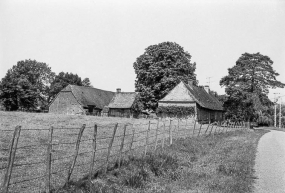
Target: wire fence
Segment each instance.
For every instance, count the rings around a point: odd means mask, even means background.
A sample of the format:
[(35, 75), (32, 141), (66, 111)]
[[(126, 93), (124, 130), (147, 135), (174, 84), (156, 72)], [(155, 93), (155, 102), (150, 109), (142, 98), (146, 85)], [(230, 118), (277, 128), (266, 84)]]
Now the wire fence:
[(144, 156), (149, 151), (155, 151), (158, 147), (162, 148), (173, 143), (173, 139), (189, 137), (198, 137), (204, 135), (213, 135), (224, 132), (230, 131), (236, 128), (246, 128), (245, 122), (217, 122), (210, 124), (201, 124), (192, 119), (156, 119), (143, 124), (120, 124), (116, 123), (112, 124), (104, 125), (96, 123), (92, 126), (86, 127), (85, 123), (81, 127), (75, 128), (62, 128), (51, 127), (48, 129), (28, 129), (18, 126), (13, 130), (2, 130), (1, 139), (2, 143), (0, 149), (0, 172), (1, 192), (49, 192), (57, 190), (73, 181), (76, 181), (86, 177), (90, 179), (99, 171), (106, 173), (108, 169), (116, 164), (120, 166), (122, 160), (127, 156), (136, 154)]

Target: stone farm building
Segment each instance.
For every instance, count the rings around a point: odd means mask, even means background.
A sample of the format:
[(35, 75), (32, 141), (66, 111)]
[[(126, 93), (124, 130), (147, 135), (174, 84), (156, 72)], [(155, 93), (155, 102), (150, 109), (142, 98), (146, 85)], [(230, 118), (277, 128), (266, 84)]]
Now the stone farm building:
[(133, 105), (137, 94), (134, 92), (119, 92), (121, 91), (117, 89), (117, 92), (113, 98), (108, 106), (108, 116), (121, 117), (131, 117), (136, 116), (133, 111), (132, 108)]
[[(222, 121), (224, 118), (224, 113), (223, 109), (222, 104), (218, 99), (211, 94), (208, 86), (202, 87), (197, 86), (193, 85), (193, 81), (189, 81), (187, 84), (182, 81), (172, 89), (164, 98), (159, 101), (158, 106), (176, 106), (193, 107), (195, 110), (195, 118), (198, 122), (207, 123), (217, 121)], [(167, 114), (163, 113), (161, 116), (165, 117)]]
[(49, 112), (53, 113), (68, 114), (85, 114), (100, 115), (103, 108), (109, 104), (112, 99), (115, 95), (115, 92), (107, 91), (95, 88), (90, 87), (71, 85), (69, 85), (59, 92), (55, 99), (52, 102), (49, 107)]

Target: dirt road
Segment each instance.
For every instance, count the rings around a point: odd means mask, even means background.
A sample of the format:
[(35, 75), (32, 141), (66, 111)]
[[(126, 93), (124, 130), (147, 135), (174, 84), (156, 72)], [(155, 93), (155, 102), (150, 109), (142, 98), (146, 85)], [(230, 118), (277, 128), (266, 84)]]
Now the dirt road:
[(285, 193), (285, 132), (279, 131), (273, 131), (272, 131), (264, 135), (260, 140), (258, 146), (258, 150), (256, 159), (255, 168), (257, 178), (255, 186), (255, 193)]

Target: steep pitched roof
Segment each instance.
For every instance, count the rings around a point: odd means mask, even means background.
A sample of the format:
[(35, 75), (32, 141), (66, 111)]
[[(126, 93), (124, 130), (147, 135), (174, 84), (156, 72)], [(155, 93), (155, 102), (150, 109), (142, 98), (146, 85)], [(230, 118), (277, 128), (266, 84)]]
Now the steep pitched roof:
[(108, 106), (110, 108), (131, 108), (135, 100), (137, 94), (134, 92), (119, 92), (121, 93), (116, 93), (115, 95)]
[(218, 99), (212, 95), (206, 92), (204, 88), (198, 87), (193, 85), (189, 85), (184, 83), (186, 87), (189, 91), (190, 93), (198, 104), (203, 107), (206, 108), (214, 110), (223, 110), (222, 103), (218, 101)]
[(79, 103), (84, 106), (92, 105), (97, 107), (98, 108), (103, 109), (104, 106), (108, 105), (114, 96), (115, 94), (114, 92), (102, 90), (100, 89), (90, 87), (71, 85), (66, 86), (61, 92), (71, 91)]
[[(187, 88), (188, 92), (187, 94), (190, 96), (190, 100), (192, 98), (194, 101), (198, 103), (201, 107), (213, 110), (223, 110), (222, 103), (214, 96), (206, 92), (204, 88), (199, 87), (192, 85), (185, 84), (185, 83), (181, 81), (182, 82), (178, 85), (182, 84)], [(167, 102), (169, 101), (165, 100), (166, 97), (160, 100), (162, 102)], [(187, 102), (189, 101), (188, 99)], [(174, 101), (173, 99), (172, 101)], [(171, 102), (170, 100), (169, 102)]]

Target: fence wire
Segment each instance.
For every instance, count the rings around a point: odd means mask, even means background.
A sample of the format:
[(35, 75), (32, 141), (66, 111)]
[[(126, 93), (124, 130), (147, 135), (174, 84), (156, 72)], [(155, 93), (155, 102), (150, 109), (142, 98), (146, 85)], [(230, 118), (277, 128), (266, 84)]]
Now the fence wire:
[[(159, 120), (155, 122), (151, 121), (147, 123), (133, 124), (129, 123), (123, 124), (118, 124), (114, 123), (108, 124), (103, 124), (95, 123), (94, 126), (82, 127), (53, 127), (49, 129), (21, 129), (21, 134), (19, 144), (14, 148), (14, 138), (7, 140), (12, 143), (3, 147), (5, 148), (0, 148), (0, 152), (5, 155), (1, 157), (0, 177), (6, 175), (10, 176), (10, 181), (2, 183), (4, 188), (6, 183), (9, 192), (29, 192), (32, 190), (26, 187), (37, 187), (37, 192), (44, 188), (46, 191), (48, 183), (50, 187), (59, 188), (65, 184), (66, 180), (63, 176), (71, 175), (70, 180), (75, 180), (80, 176), (85, 176), (89, 174), (90, 165), (94, 163), (93, 173), (100, 170), (108, 167), (108, 165), (113, 164), (126, 155), (136, 153), (142, 154), (147, 151), (171, 143), (172, 139), (214, 134), (221, 132), (225, 132), (230, 131), (235, 128), (243, 128), (245, 123), (221, 122), (217, 122), (210, 124), (199, 124), (193, 120), (170, 120)], [(48, 140), (48, 135), (42, 135), (31, 133), (37, 131), (43, 131), (51, 137), (51, 141)], [(13, 133), (15, 130), (0, 130)], [(12, 171), (17, 169), (17, 175)], [(37, 185), (31, 182), (37, 180)], [(14, 159), (10, 157), (15, 153)], [(95, 154), (94, 159), (91, 157)], [(20, 185), (24, 183), (28, 185)], [(94, 145), (95, 140), (96, 150)]]

